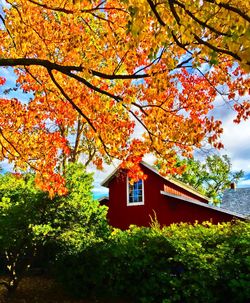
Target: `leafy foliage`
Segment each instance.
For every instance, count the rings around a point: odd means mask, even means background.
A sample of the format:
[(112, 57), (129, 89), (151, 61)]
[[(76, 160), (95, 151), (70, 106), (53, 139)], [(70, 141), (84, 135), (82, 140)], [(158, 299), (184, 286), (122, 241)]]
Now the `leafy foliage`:
[(67, 196), (60, 197), (58, 196), (51, 200), (47, 193), (41, 191), (35, 188), (34, 183), (34, 177), (29, 175), (25, 176), (19, 175), (8, 174), (0, 176), (0, 247), (1, 263), (5, 265), (9, 275), (9, 280), (4, 283), (9, 290), (15, 290), (26, 269), (30, 267), (37, 257), (42, 257), (43, 249), (46, 246), (53, 246), (53, 252), (50, 257), (52, 261), (56, 254), (61, 254), (79, 251), (83, 245), (86, 245), (90, 239), (95, 239), (97, 242), (104, 238), (109, 229), (106, 219), (106, 207), (101, 207), (98, 202), (93, 200), (91, 192), (92, 184), (92, 176), (84, 172), (84, 167), (81, 165), (75, 165), (71, 164), (66, 173), (66, 178), (69, 188), (69, 192)]
[(219, 202), (222, 194), (225, 189), (230, 187), (230, 184), (233, 182), (237, 183), (244, 174), (242, 170), (236, 172), (232, 172), (232, 168), (230, 158), (226, 155), (221, 156), (217, 155), (207, 156), (205, 163), (200, 162), (202, 161), (192, 159), (184, 160), (180, 160), (176, 165), (184, 165), (186, 168), (184, 172), (180, 175), (175, 175), (175, 178), (185, 183), (190, 185), (204, 194), (208, 197), (212, 198), (214, 203)]
[(43, 207), (47, 207), (43, 204), (44, 199), (47, 195), (35, 189), (33, 182), (32, 177), (28, 175), (23, 178), (21, 175), (7, 174), (0, 176), (0, 227), (1, 225), (0, 240), (1, 266), (3, 264), (7, 267), (10, 277), (9, 284), (6, 284), (9, 290), (14, 289), (17, 287), (19, 277), (31, 264), (36, 253), (37, 242), (33, 242), (33, 235), (29, 224), (36, 224), (41, 221)]
[[(33, 92), (34, 96), (26, 105), (16, 99), (1, 98), (0, 129), (0, 160), (6, 158), (22, 169), (32, 167), (37, 173), (36, 180), (40, 187), (52, 193), (65, 194), (65, 183), (60, 174), (59, 164), (77, 160), (81, 152), (89, 154), (89, 159), (101, 169), (104, 161), (110, 163), (112, 159), (120, 159), (124, 168), (131, 169), (131, 177), (137, 179), (142, 177), (138, 164), (145, 154), (152, 153), (156, 155), (163, 174), (175, 171), (176, 154), (180, 152), (184, 156), (191, 156), (194, 148), (200, 148), (204, 140), (221, 149), (220, 135), (222, 131), (221, 122), (208, 115), (218, 94), (236, 111), (235, 123), (249, 117), (250, 107), (247, 97), (249, 93), (249, 15), (249, 2), (245, 1), (177, 0), (157, 2), (150, 0), (135, 1), (129, 0), (80, 0), (76, 1), (42, 0), (7, 0), (0, 18), (2, 25), (0, 29), (0, 66), (14, 67), (17, 75), (17, 86), (25, 92)], [(144, 130), (143, 137), (135, 139), (132, 135), (135, 129), (135, 120)], [(1, 76), (0, 85), (4, 85), (5, 80)]]
[(213, 225), (207, 221), (202, 224), (190, 225), (186, 224), (172, 225), (161, 230), (156, 225), (152, 228), (144, 228), (132, 227), (126, 231), (115, 229), (108, 241), (89, 246), (80, 253), (73, 256), (65, 256), (58, 266), (57, 276), (69, 292), (79, 297), (94, 296), (122, 297), (134, 302), (162, 303), (175, 302), (247, 302), (250, 295), (248, 284), (250, 280), (249, 240), (249, 222), (236, 222)]

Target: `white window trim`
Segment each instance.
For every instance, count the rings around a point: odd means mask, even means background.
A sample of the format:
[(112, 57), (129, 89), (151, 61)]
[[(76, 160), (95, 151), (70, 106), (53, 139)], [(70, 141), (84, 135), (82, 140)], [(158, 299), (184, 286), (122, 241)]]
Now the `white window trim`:
[(135, 202), (133, 203), (129, 202), (129, 179), (127, 175), (126, 185), (127, 191), (127, 206), (133, 206), (144, 205), (144, 180), (142, 180), (142, 202)]

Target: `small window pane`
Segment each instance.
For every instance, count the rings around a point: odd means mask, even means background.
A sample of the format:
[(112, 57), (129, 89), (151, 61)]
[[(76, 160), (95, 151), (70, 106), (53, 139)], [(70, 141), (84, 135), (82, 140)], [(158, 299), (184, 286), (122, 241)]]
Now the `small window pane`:
[(142, 203), (143, 201), (143, 185), (142, 180), (140, 180), (132, 185), (129, 183), (129, 179), (128, 181), (128, 187), (129, 199), (129, 203)]

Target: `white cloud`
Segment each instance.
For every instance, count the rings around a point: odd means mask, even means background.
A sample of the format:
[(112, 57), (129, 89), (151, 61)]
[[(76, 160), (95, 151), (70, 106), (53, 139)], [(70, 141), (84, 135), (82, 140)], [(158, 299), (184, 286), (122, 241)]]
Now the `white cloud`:
[(242, 180), (238, 185), (238, 187), (250, 187), (250, 179), (244, 179), (246, 180)]
[(243, 121), (239, 124), (234, 123), (233, 120), (237, 114), (235, 112), (228, 115), (221, 117), (222, 119), (224, 131), (221, 138), (224, 145), (224, 149), (220, 151), (220, 154), (226, 154), (230, 157), (232, 165), (232, 170), (235, 171), (243, 170), (246, 176), (247, 174), (247, 179), (241, 180), (238, 185), (240, 187), (246, 187), (250, 186), (250, 178), (249, 180), (250, 174), (250, 120)]
[(224, 132), (222, 135), (222, 141), (224, 145), (224, 149), (220, 152), (228, 154), (232, 161), (233, 169), (236, 170), (242, 169), (246, 171), (250, 172), (250, 120), (243, 121), (239, 124), (235, 124), (233, 121), (233, 114), (223, 123), (224, 128)]
[(8, 68), (1, 67), (0, 69), (0, 73), (2, 77), (6, 78), (7, 83), (11, 84), (15, 84), (16, 80), (16, 78), (17, 78), (12, 69), (11, 70)]
[(13, 165), (8, 162), (8, 160), (5, 160), (0, 162), (0, 167), (1, 167), (3, 172), (9, 171), (13, 171)]
[(108, 189), (99, 185), (114, 171), (117, 166), (114, 164), (110, 165), (104, 165), (104, 169), (101, 171), (96, 169), (94, 165), (91, 165), (87, 167), (87, 171), (93, 173), (94, 173), (94, 184), (93, 193), (96, 198), (103, 196), (107, 196), (108, 194)]

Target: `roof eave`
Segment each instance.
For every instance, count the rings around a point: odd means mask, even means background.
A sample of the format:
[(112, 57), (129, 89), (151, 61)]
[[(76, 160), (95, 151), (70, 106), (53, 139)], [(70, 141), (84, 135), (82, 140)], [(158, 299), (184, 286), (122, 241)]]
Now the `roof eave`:
[(228, 210), (220, 208), (216, 206), (211, 205), (203, 203), (203, 202), (196, 201), (192, 199), (181, 196), (175, 195), (164, 191), (160, 191), (161, 194), (167, 196), (181, 200), (187, 202), (192, 203), (196, 205), (211, 209), (217, 211), (227, 214), (231, 215), (234, 217), (240, 218), (243, 219), (247, 219), (247, 216), (245, 216), (241, 214)]
[(106, 188), (110, 187), (108, 186), (110, 181), (114, 178), (116, 174), (119, 169), (119, 167), (116, 168), (116, 169), (103, 180), (100, 185), (104, 187), (108, 187)]
[(109, 200), (109, 197), (108, 196), (105, 196), (98, 198), (99, 203), (100, 202), (104, 200)]

